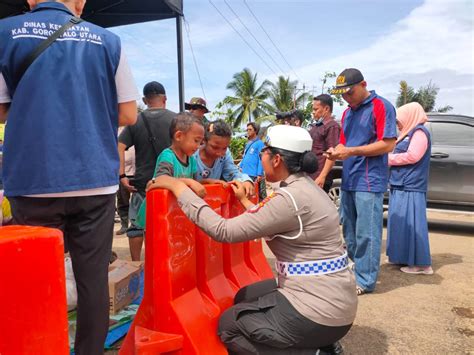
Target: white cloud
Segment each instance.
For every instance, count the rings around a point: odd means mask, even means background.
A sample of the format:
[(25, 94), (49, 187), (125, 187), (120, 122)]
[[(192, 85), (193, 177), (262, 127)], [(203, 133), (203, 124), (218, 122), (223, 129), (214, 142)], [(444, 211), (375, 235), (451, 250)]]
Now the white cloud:
[[(393, 101), (396, 97), (399, 81), (403, 79), (416, 88), (422, 85), (426, 85), (430, 80), (441, 88), (438, 98), (438, 106), (449, 104), (455, 107), (455, 112), (474, 115), (474, 110), (472, 102), (474, 90), (473, 33), (473, 3), (469, 1), (452, 1), (428, 0), (423, 4), (416, 8), (406, 17), (396, 23), (388, 34), (380, 38), (364, 49), (297, 69), (297, 73), (302, 77), (314, 77), (322, 76), (321, 68), (329, 68), (339, 71), (347, 67), (356, 67), (362, 71), (368, 82), (370, 88), (374, 88), (382, 95)], [(463, 87), (463, 95), (454, 96), (443, 90), (455, 91)], [(453, 82), (450, 76), (461, 78), (460, 83)], [(420, 83), (420, 77), (427, 81)]]

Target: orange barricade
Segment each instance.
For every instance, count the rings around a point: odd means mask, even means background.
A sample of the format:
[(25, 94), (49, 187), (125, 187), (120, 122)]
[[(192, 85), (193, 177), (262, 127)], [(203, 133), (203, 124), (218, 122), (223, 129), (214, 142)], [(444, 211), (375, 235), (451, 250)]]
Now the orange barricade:
[[(155, 190), (147, 194), (147, 219), (145, 265), (145, 280), (144, 297), (128, 334), (120, 350), (121, 355), (138, 354), (228, 354), (217, 335), (217, 324), (221, 313), (232, 305), (234, 296), (239, 288), (254, 282), (273, 277), (271, 270), (265, 259), (260, 240), (236, 244), (226, 244), (215, 242), (197, 227), (184, 215), (172, 194), (162, 190)], [(226, 189), (219, 185), (206, 185), (207, 194), (206, 200), (217, 213), (227, 218), (235, 216), (243, 212), (230, 187)]]
[(0, 354), (4, 355), (19, 354), (69, 354), (67, 313), (64, 262), (64, 248), (61, 230), (39, 227), (17, 226), (0, 227)]

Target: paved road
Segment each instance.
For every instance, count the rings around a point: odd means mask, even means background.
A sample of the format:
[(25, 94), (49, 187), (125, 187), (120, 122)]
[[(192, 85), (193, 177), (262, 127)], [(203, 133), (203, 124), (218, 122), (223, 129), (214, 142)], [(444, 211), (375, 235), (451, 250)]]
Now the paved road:
[[(345, 354), (474, 354), (474, 237), (474, 215), (439, 212), (429, 212), (431, 250), (435, 274), (430, 276), (422, 275), (409, 275), (401, 273), (397, 267), (387, 264), (384, 251), (382, 255), (381, 270), (376, 292), (359, 297), (359, 305), (357, 317), (353, 327), (343, 341)], [(114, 249), (122, 258), (129, 259), (127, 238), (121, 236), (114, 239)], [(272, 254), (266, 249), (266, 254), (272, 266), (274, 262)], [(385, 229), (383, 251), (385, 246)]]

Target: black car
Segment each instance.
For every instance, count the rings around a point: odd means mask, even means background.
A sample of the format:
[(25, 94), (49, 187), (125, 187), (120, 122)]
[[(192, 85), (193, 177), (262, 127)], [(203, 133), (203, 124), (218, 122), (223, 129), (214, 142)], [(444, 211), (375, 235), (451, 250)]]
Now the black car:
[[(428, 121), (425, 125), (431, 133), (432, 143), (427, 201), (429, 208), (447, 209), (474, 212), (474, 117), (450, 114), (428, 113)], [(342, 161), (338, 161), (333, 169), (334, 183), (329, 193), (334, 202), (339, 205), (340, 188), (342, 168)], [(389, 203), (387, 194), (385, 203)]]

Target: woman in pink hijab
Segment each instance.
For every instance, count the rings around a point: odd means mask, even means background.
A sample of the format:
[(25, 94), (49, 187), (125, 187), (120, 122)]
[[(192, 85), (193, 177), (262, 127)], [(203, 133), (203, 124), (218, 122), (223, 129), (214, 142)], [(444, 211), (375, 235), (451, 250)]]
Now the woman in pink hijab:
[(428, 227), (426, 213), (426, 200), (431, 150), (431, 142), (430, 133), (423, 124), (427, 121), (427, 117), (421, 105), (417, 103), (409, 103), (397, 109), (397, 125), (400, 131), (394, 151), (389, 154), (390, 176), (390, 195), (387, 230), (387, 254), (390, 263), (404, 265), (400, 270), (404, 273), (433, 275), (428, 235)]

